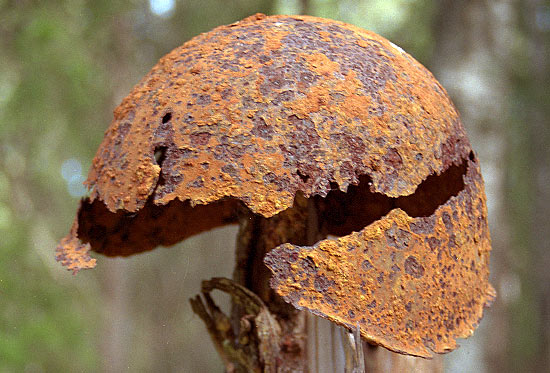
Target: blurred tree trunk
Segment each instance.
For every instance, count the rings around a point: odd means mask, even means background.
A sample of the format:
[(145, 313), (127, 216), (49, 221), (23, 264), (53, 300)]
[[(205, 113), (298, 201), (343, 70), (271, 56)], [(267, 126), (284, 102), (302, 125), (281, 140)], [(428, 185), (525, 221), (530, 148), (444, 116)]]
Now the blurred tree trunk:
[(313, 15), (312, 12), (312, 0), (300, 0), (300, 14), (305, 15)]
[(104, 276), (102, 276), (102, 284), (103, 300), (105, 303), (102, 316), (103, 320), (103, 325), (99, 345), (102, 357), (103, 372), (110, 373), (114, 373), (123, 371), (127, 369), (129, 361), (130, 333), (130, 306), (129, 291), (130, 287), (128, 282), (127, 263), (120, 261), (114, 261), (110, 260), (104, 262)]
[[(106, 259), (100, 269), (104, 273), (99, 277), (103, 295), (102, 301), (105, 302), (105, 309), (102, 315), (103, 325), (99, 347), (102, 354), (103, 371), (108, 373), (126, 371), (130, 365), (132, 314), (131, 294), (133, 285), (129, 279), (131, 266), (126, 261)], [(112, 48), (108, 56), (109, 73), (116, 90), (112, 92), (111, 104), (112, 108), (119, 104), (118, 99), (124, 96), (128, 85), (127, 78), (136, 72), (132, 67), (132, 49), (135, 44), (129, 30), (130, 26), (128, 21), (124, 17), (124, 10), (122, 7), (112, 19), (109, 25), (109, 34), (113, 36), (106, 44)]]
[[(517, 13), (521, 15), (521, 30), (526, 36), (526, 40), (521, 51), (523, 56), (527, 56), (527, 62), (518, 72), (523, 72), (517, 81), (520, 95), (523, 99), (521, 107), (517, 107), (521, 125), (516, 125), (514, 133), (524, 139), (521, 143), (525, 148), (513, 149), (513, 155), (519, 151), (526, 155), (520, 159), (525, 163), (515, 165), (525, 179), (524, 185), (526, 196), (515, 199), (516, 204), (521, 206), (524, 216), (518, 216), (515, 223), (518, 228), (514, 245), (525, 250), (516, 255), (523, 255), (527, 252), (531, 253), (532, 259), (524, 263), (521, 269), (522, 297), (514, 309), (515, 313), (513, 320), (514, 334), (519, 334), (523, 337), (512, 341), (512, 356), (516, 357), (513, 367), (525, 369), (525, 365), (519, 365), (525, 361), (529, 361), (528, 367), (536, 371), (542, 371), (550, 367), (550, 241), (548, 236), (550, 231), (550, 221), (548, 211), (550, 204), (550, 40), (550, 3), (542, 0), (527, 0), (517, 4)], [(525, 62), (520, 57), (518, 61)]]
[(365, 362), (366, 372), (387, 373), (397, 372), (410, 373), (418, 372), (427, 373), (441, 373), (444, 371), (443, 366), (443, 360), (442, 356), (435, 356), (432, 360), (403, 355), (395, 353), (380, 347), (369, 345), (365, 343)]
[[(533, 332), (530, 328), (513, 332), (509, 328), (508, 307), (518, 295), (514, 290), (518, 280), (517, 274), (508, 269), (520, 254), (527, 261), (531, 260), (529, 253), (511, 253), (507, 244), (511, 220), (505, 209), (504, 201), (505, 177), (503, 163), (507, 149), (508, 134), (511, 124), (508, 101), (511, 91), (507, 65), (511, 57), (510, 42), (516, 25), (511, 0), (488, 1), (480, 0), (455, 1), (444, 0), (439, 2), (434, 24), (435, 48), (430, 68), (436, 77), (448, 91), (460, 113), (473, 147), (479, 156), (485, 182), (493, 251), (491, 258), (491, 281), (496, 287), (499, 295), (494, 305), (486, 312), (487, 316), (473, 337), (461, 343), (462, 347), (449, 358), (451, 364), (463, 371), (485, 371), (489, 367), (496, 372), (510, 371), (510, 352), (520, 334), (527, 336)], [(520, 371), (532, 371), (526, 360)]]

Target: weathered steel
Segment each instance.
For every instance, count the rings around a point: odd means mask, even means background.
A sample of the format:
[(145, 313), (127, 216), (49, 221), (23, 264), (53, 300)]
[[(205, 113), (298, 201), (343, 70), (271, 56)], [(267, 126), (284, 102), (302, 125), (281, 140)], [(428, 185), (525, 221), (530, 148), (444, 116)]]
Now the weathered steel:
[(444, 353), (456, 348), (456, 338), (470, 337), (482, 316), (483, 308), (494, 298), (494, 291), (488, 282), (488, 254), (490, 243), (485, 215), (485, 199), (477, 166), (470, 161), (463, 190), (449, 200), (429, 216), (413, 218), (400, 208), (393, 209), (386, 215), (361, 230), (339, 238), (322, 240), (312, 247), (302, 247), (289, 244), (281, 245), (267, 254), (266, 263), (273, 271), (272, 285), (284, 299), (299, 309), (306, 309), (352, 330), (359, 324), (363, 338), (394, 351), (430, 358), (431, 352)]
[(446, 92), (426, 69), (405, 52), (380, 36), (347, 24), (306, 16), (254, 16), (196, 37), (162, 58), (115, 110), (114, 119), (98, 151), (87, 181), (91, 196), (83, 201), (72, 230), (57, 248), (57, 258), (72, 271), (95, 266), (95, 259), (89, 258), (89, 249), (108, 255), (129, 255), (163, 245), (170, 245), (192, 235), (225, 224), (238, 222), (236, 211), (244, 206), (261, 219), (275, 219), (281, 214), (292, 214), (294, 199), (307, 197), (319, 212), (318, 230), (324, 238), (312, 247), (288, 241), (268, 254), (265, 262), (274, 273), (272, 287), (289, 302), (352, 329), (359, 325), (363, 338), (398, 352), (427, 357), (456, 348), (455, 338), (470, 336), (480, 319), (484, 308), (495, 296), (488, 279), (489, 239), (483, 184), (477, 162), (458, 115)]

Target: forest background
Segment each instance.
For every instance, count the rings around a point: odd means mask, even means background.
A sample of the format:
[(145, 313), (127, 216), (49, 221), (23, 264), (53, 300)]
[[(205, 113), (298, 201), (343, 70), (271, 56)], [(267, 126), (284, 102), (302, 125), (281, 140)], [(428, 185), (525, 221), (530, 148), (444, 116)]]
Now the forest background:
[(463, 346), (444, 358), (448, 372), (544, 372), (550, 362), (550, 2), (541, 0), (293, 0), (137, 0), (122, 2), (107, 0), (0, 0), (0, 372), (101, 371), (222, 371), (222, 366), (200, 320), (192, 313), (187, 299), (199, 291), (201, 280), (214, 276), (231, 276), (236, 227), (227, 227), (192, 238), (172, 248), (156, 250), (123, 260), (100, 258), (98, 268), (73, 276), (54, 261), (55, 245), (70, 227), (80, 197), (85, 193), (82, 183), (116, 105), (160, 57), (187, 40), (218, 25), (232, 23), (257, 12), (269, 14), (309, 14), (343, 21), (377, 32), (403, 48), (430, 69), (448, 91), (457, 106), (479, 158), (486, 184), (492, 237), (491, 280), (499, 295), (472, 338), (459, 342)]

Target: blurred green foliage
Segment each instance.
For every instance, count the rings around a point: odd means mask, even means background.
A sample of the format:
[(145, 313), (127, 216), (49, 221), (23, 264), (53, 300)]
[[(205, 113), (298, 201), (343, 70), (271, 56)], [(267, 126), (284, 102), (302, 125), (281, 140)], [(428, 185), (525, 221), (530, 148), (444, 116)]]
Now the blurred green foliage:
[[(60, 176), (60, 165), (70, 154), (89, 164), (109, 116), (105, 110), (97, 110), (109, 103), (108, 79), (94, 55), (92, 46), (105, 48), (94, 31), (100, 26), (88, 21), (82, 10), (84, 2), (53, 1), (49, 2), (2, 2), (0, 8), (0, 48), (2, 52), (0, 67), (0, 223), (0, 371), (90, 371), (99, 364), (95, 346), (98, 337), (95, 329), (99, 316), (95, 307), (88, 308), (93, 300), (82, 293), (83, 288), (90, 287), (89, 276), (83, 276), (83, 282), (76, 284), (54, 267), (52, 254), (57, 240), (67, 228), (77, 201), (66, 194), (66, 184)], [(104, 18), (115, 9), (100, 2), (93, 2), (98, 19)]]

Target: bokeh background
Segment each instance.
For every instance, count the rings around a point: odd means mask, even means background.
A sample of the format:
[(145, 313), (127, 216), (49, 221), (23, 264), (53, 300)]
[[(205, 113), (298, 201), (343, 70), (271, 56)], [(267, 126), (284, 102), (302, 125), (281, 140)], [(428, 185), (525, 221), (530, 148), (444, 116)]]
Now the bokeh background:
[(97, 269), (73, 276), (53, 260), (56, 242), (68, 232), (80, 197), (85, 193), (82, 183), (116, 105), (160, 57), (197, 34), (259, 12), (270, 14), (308, 14), (340, 20), (377, 32), (409, 52), (430, 69), (448, 91), (460, 111), (472, 143), (479, 156), (487, 190), (493, 246), (491, 280), (500, 295), (473, 337), (461, 342), (462, 347), (444, 358), (450, 372), (543, 372), (550, 366), (550, 95), (550, 2), (541, 0), (177, 0), (137, 0), (122, 2), (107, 0), (0, 0), (0, 372), (113, 372), (128, 371), (195, 372), (223, 371), (201, 321), (191, 313), (187, 299), (199, 291), (200, 281), (215, 275), (231, 277), (235, 227), (228, 227), (192, 238), (172, 248), (163, 248), (123, 260), (100, 258)]

